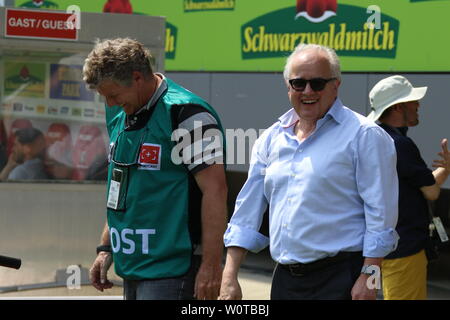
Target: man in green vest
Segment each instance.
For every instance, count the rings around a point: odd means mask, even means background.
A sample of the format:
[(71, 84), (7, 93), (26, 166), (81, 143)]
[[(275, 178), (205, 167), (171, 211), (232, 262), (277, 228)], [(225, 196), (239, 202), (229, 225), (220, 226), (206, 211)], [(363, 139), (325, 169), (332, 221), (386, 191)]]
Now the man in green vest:
[(219, 117), (212, 107), (202, 99), (167, 78), (162, 74), (153, 72), (150, 63), (152, 58), (149, 51), (139, 42), (126, 38), (118, 38), (97, 43), (85, 61), (83, 72), (85, 82), (106, 99), (106, 123), (110, 139), (110, 146), (107, 191), (107, 220), (89, 277), (94, 287), (101, 291), (113, 287), (107, 276), (107, 272), (113, 260), (116, 273), (124, 279), (124, 299), (217, 299), (220, 287), (222, 264), (222, 239), (226, 224), (226, 209), (227, 189), (224, 165), (225, 140)]

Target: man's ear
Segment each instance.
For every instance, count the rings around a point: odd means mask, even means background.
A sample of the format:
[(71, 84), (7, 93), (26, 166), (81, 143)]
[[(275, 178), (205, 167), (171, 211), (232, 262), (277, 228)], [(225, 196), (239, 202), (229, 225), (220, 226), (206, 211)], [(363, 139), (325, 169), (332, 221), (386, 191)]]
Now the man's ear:
[(133, 81), (134, 81), (138, 82), (144, 79), (143, 74), (141, 72), (137, 71), (133, 71), (132, 76)]
[(341, 79), (337, 79), (333, 82), (335, 82), (336, 88), (337, 89), (338, 89), (341, 83)]

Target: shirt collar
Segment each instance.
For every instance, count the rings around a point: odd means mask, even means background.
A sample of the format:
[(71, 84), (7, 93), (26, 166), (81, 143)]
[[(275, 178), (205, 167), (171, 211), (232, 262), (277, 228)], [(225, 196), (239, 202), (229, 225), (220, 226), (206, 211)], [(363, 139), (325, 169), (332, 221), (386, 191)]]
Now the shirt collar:
[(138, 114), (144, 110), (150, 110), (148, 109), (156, 103), (156, 102), (161, 96), (165, 91), (167, 88), (167, 82), (166, 78), (163, 74), (159, 73), (155, 73), (156, 75), (161, 77), (162, 79), (161, 83), (155, 91), (155, 92), (150, 99), (147, 104), (143, 106), (140, 110), (139, 110), (134, 114)]
[(125, 121), (127, 128), (141, 128), (148, 121), (149, 117), (153, 111), (150, 111), (164, 93), (168, 88), (166, 79), (164, 75), (156, 72), (156, 75), (161, 77), (162, 81), (156, 89), (154, 93), (147, 103), (140, 109), (132, 115), (127, 115)]
[(298, 115), (292, 107), (291, 109), (284, 114), (280, 117), (279, 116), (280, 123), (283, 128), (288, 128), (295, 124), (299, 119), (299, 117)]
[[(336, 122), (340, 123), (344, 120), (343, 105), (340, 99), (336, 97), (336, 99), (332, 106), (328, 111), (323, 118), (318, 120), (319, 121), (330, 117), (333, 118)], [(288, 128), (295, 124), (299, 119), (298, 115), (293, 108), (292, 108), (280, 117), (279, 116), (280, 123), (283, 128)]]
[(386, 128), (392, 131), (396, 132), (396, 133), (406, 137), (407, 136), (407, 132), (409, 128), (407, 127), (394, 127), (382, 122), (379, 125), (384, 128)]
[(339, 124), (343, 122), (345, 117), (344, 108), (344, 106), (339, 98), (336, 98), (336, 99), (331, 108), (330, 108), (325, 116), (325, 117), (329, 115), (330, 116), (337, 122), (339, 123)]

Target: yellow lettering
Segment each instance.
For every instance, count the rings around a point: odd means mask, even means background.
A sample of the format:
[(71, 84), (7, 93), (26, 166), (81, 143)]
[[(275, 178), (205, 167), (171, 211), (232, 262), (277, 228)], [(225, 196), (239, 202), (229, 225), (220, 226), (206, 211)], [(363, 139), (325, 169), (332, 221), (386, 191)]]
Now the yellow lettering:
[(244, 53), (255, 52), (291, 52), (299, 43), (310, 43), (319, 44), (331, 47), (337, 51), (341, 50), (350, 51), (392, 50), (395, 46), (395, 30), (391, 30), (388, 22), (384, 22), (382, 30), (373, 29), (365, 22), (359, 31), (347, 30), (347, 23), (340, 23), (338, 29), (335, 24), (330, 24), (328, 30), (323, 32), (278, 33), (268, 33), (265, 25), (257, 26), (258, 30), (256, 33), (256, 27), (245, 27), (243, 34), (243, 45), (242, 50)]
[(171, 34), (171, 30), (170, 28), (166, 28), (166, 37), (165, 52), (173, 52), (175, 49), (175, 37)]
[(374, 49), (377, 50), (377, 51), (382, 49), (382, 45), (380, 43), (380, 39), (379, 39), (382, 34), (383, 36), (383, 31), (378, 31), (375, 33), (374, 42)]
[(384, 28), (383, 33), (383, 50), (387, 50), (388, 49), (390, 50), (394, 48), (394, 38), (395, 36), (394, 31), (390, 30), (389, 29), (389, 22), (384, 22), (383, 24)]
[(289, 47), (289, 51), (293, 51), (293, 50), (295, 47), (297, 43), (297, 41), (301, 36), (301, 34), (300, 34), (296, 33), (298, 34), (293, 34), (291, 37), (291, 41)]
[(344, 23), (340, 24), (341, 31), (339, 32), (338, 33), (335, 39), (334, 48), (336, 50), (343, 50), (345, 47), (345, 42), (344, 44), (345, 39), (346, 29), (346, 25), (347, 24)]
[(347, 32), (346, 35), (346, 44), (345, 49), (348, 50), (360, 50), (361, 48), (361, 32), (358, 32), (355, 31), (351, 32)]
[(254, 40), (254, 45), (256, 51), (256, 40), (257, 36), (259, 38), (259, 42), (258, 51), (263, 51), (264, 40), (265, 26), (261, 26), (259, 27), (260, 33), (257, 35), (255, 35)]
[(308, 33), (307, 35), (308, 41), (309, 42), (307, 43), (318, 44), (318, 33)]
[(245, 43), (243, 48), (243, 52), (250, 52), (252, 49), (252, 36), (251, 36), (253, 32), (253, 28), (251, 27), (247, 27), (244, 31), (244, 35)]
[(63, 84), (62, 89), (62, 95), (66, 97), (80, 97), (80, 85), (78, 84)]
[(319, 44), (321, 45), (328, 46), (329, 37), (329, 33), (322, 33), (320, 36), (319, 40)]
[(367, 49), (368, 41), (368, 31), (367, 33), (368, 27), (368, 23), (365, 23), (363, 27), (364, 31), (362, 34), (362, 49), (365, 50)]
[(329, 33), (330, 35), (329, 42), (329, 46), (332, 47), (333, 47), (334, 43), (335, 33), (335, 25), (334, 23), (329, 25), (329, 31), (330, 29)]
[(284, 34), (281, 36), (280, 43), (280, 47), (282, 51), (289, 51), (290, 47), (289, 45), (290, 43), (290, 35), (288, 34)]
[(223, 0), (201, 1), (195, 2), (191, 0), (185, 0), (184, 3), (184, 9), (187, 10), (212, 10), (229, 9), (233, 9), (235, 6), (235, 0)]
[(60, 65), (57, 72), (58, 74), (58, 80), (61, 81), (80, 81), (78, 80), (82, 78), (82, 73), (81, 69), (75, 68), (71, 68), (66, 66)]

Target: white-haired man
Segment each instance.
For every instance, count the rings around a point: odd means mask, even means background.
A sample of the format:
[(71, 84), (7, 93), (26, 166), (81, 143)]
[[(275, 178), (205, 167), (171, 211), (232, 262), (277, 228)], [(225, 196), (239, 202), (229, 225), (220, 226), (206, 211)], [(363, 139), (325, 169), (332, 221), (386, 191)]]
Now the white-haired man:
[[(375, 124), (344, 106), (338, 97), (338, 91), (341, 81), (339, 61), (333, 49), (321, 46), (300, 44), (287, 60), (284, 75), (292, 108), (278, 119), (255, 143), (248, 178), (237, 199), (234, 213), (224, 237), (228, 252), (222, 280), (221, 299), (240, 299), (242, 295), (237, 278), (239, 267), (248, 249), (257, 252), (270, 244), (271, 256), (277, 263), (272, 282), (271, 299), (376, 299), (376, 286), (367, 285), (373, 272), (377, 271), (383, 257), (395, 248), (397, 240), (396, 234), (398, 182), (395, 167), (396, 160), (394, 144), (389, 136)], [(258, 232), (266, 207), (269, 206), (269, 239)]]

